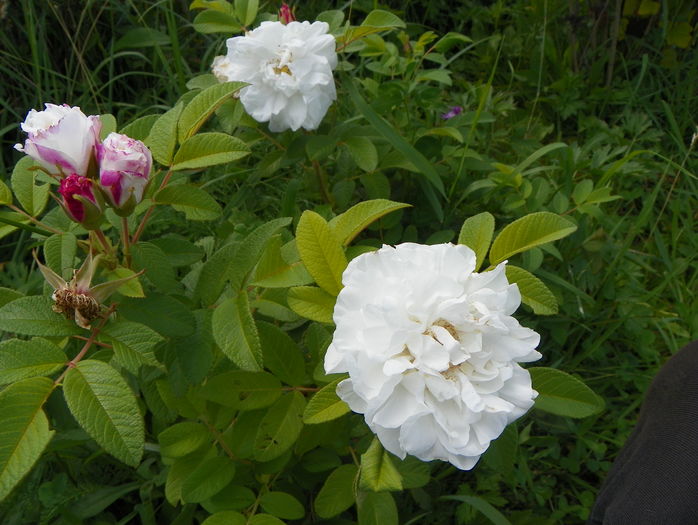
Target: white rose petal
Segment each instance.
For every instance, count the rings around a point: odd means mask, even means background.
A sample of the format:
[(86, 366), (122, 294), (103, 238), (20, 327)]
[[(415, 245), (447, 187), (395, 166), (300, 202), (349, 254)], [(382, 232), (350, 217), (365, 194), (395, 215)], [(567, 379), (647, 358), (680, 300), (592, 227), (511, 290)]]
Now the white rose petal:
[(367, 423), (386, 449), (402, 458), (408, 453), (424, 460), (442, 459), (462, 469), (471, 469), (506, 426), (531, 408), (538, 393), (532, 389), (530, 374), (517, 363), (538, 360), (539, 334), (522, 326), (511, 316), (522, 299), (517, 286), (507, 281), (504, 262), (489, 272), (474, 273), (476, 254), (467, 246), (447, 244), (431, 246), (406, 243), (395, 247), (385, 246), (378, 251), (361, 255), (350, 262), (343, 275), (344, 287), (338, 297), (334, 312), (335, 332), (325, 358), (326, 373), (348, 372), (350, 378), (338, 384), (337, 393), (354, 411), (363, 414)]
[(332, 70), (337, 66), (336, 43), (334, 37), (328, 33), (329, 25), (323, 22), (293, 22), (287, 23), (265, 21), (257, 28), (243, 36), (227, 39), (228, 53), (226, 57), (216, 57), (212, 66), (213, 73), (221, 81), (243, 81), (251, 84), (240, 91), (240, 99), (247, 112), (259, 122), (269, 122), (270, 131), (278, 132), (288, 129), (296, 130), (302, 127), (308, 130), (317, 129), (332, 102), (337, 98)]

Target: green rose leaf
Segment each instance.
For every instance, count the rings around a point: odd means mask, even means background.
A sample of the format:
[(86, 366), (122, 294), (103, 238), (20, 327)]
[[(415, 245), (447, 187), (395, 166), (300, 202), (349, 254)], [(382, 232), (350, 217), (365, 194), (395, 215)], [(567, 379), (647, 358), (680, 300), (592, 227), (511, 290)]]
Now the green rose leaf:
[(44, 243), (44, 254), (47, 266), (63, 277), (71, 277), (72, 271), (66, 271), (74, 268), (75, 259), (77, 248), (77, 239), (75, 235), (71, 233), (54, 234), (47, 238)]
[(146, 140), (154, 124), (160, 117), (160, 115), (148, 115), (138, 118), (121, 128), (120, 133), (128, 136), (134, 139), (142, 141)]
[(339, 418), (350, 411), (349, 407), (345, 402), (340, 399), (336, 393), (337, 384), (345, 378), (340, 378), (328, 384), (316, 393), (309, 401), (304, 412), (303, 417), (304, 423), (309, 424), (319, 424)]
[(167, 166), (171, 163), (177, 141), (177, 124), (183, 108), (183, 103), (181, 102), (174, 107), (162, 115), (153, 123), (149, 133), (144, 142), (151, 151), (153, 158), (162, 165)]
[(482, 264), (489, 249), (494, 231), (495, 223), (494, 217), (488, 212), (483, 212), (465, 220), (460, 232), (458, 239), (458, 244), (462, 244), (471, 248), (475, 253), (477, 258), (475, 270), (476, 272)]
[(246, 517), (238, 512), (230, 510), (231, 511), (220, 511), (208, 517), (201, 525), (247, 525), (247, 521)]
[(577, 227), (573, 222), (566, 218), (550, 212), (535, 212), (527, 215), (511, 223), (504, 228), (495, 239), (492, 245), (489, 257), (491, 265), (495, 265), (518, 253), (526, 251), (534, 247), (560, 239), (576, 231)]
[(144, 439), (144, 423), (135, 396), (126, 382), (116, 370), (104, 362), (95, 360), (84, 360), (79, 362), (66, 374), (63, 386), (66, 401), (72, 414), (85, 431), (110, 454), (127, 464), (134, 467), (139, 464), (143, 453)]
[(297, 314), (308, 319), (329, 324), (333, 324), (333, 314), (336, 298), (318, 287), (305, 286), (295, 287), (290, 289), (287, 297), (288, 306)]
[(39, 165), (31, 157), (25, 156), (19, 160), (12, 171), (11, 180), (11, 185), (15, 196), (24, 210), (33, 217), (39, 215), (45, 208), (48, 201), (49, 193), (49, 184), (36, 184), (37, 172), (34, 168)]
[(235, 298), (227, 300), (219, 305), (214, 312), (212, 322), (214, 339), (225, 355), (239, 367), (244, 370), (253, 371), (260, 371), (262, 367), (263, 357), (259, 336), (250, 310), (247, 293), (240, 293)]
[(558, 304), (556, 298), (546, 285), (531, 273), (521, 268), (511, 265), (507, 265), (505, 269), (507, 278), (510, 283), (516, 283), (520, 291), (523, 303), (531, 307), (536, 314), (541, 315), (555, 315), (558, 311)]
[(596, 394), (580, 380), (560, 370), (543, 367), (534, 367), (528, 369), (532, 377), (533, 387), (539, 394), (535, 401), (535, 408), (558, 415), (576, 418), (582, 418), (590, 416), (602, 411), (605, 405), (603, 399)]
[(56, 345), (42, 338), (34, 338), (30, 340), (9, 339), (0, 343), (0, 385), (12, 383), (28, 378), (39, 376), (45, 376), (55, 373), (66, 365), (68, 359), (64, 352)]
[(329, 293), (336, 296), (342, 288), (342, 274), (347, 265), (347, 260), (340, 243), (328, 224), (320, 215), (308, 210), (301, 215), (296, 232), (296, 243), (301, 258), (309, 273), (321, 287)]
[(235, 466), (229, 458), (222, 456), (209, 458), (200, 463), (184, 480), (181, 487), (181, 498), (184, 503), (199, 503), (215, 495), (228, 485), (233, 478), (235, 471)]
[(222, 210), (218, 202), (205, 191), (191, 184), (181, 184), (177, 185), (170, 185), (163, 188), (156, 193), (153, 198), (154, 203), (159, 204), (167, 204), (171, 205), (178, 211), (183, 212), (188, 220), (199, 220), (203, 221), (217, 219), (220, 215)]
[(265, 367), (270, 370), (273, 374), (287, 384), (294, 386), (298, 386), (302, 384), (305, 378), (305, 361), (301, 349), (289, 335), (274, 324), (258, 321), (257, 326), (263, 352)]
[(185, 140), (196, 134), (207, 119), (227, 100), (235, 94), (247, 84), (243, 82), (226, 82), (224, 83), (218, 83), (199, 92), (186, 106), (183, 110), (180, 116), (178, 126), (178, 141), (184, 144)]
[(327, 519), (338, 515), (350, 507), (355, 503), (355, 483), (358, 470), (358, 466), (351, 464), (345, 464), (337, 468), (328, 476), (314, 501), (314, 507), (317, 514), (320, 518)]
[(280, 456), (294, 444), (300, 434), (303, 425), (302, 418), (305, 402), (303, 395), (296, 391), (283, 395), (270, 407), (260, 423), (254, 442), (254, 458), (259, 461), (269, 461)]
[(158, 436), (158, 441), (160, 445), (160, 451), (163, 456), (174, 458), (182, 457), (195, 451), (211, 440), (211, 435), (208, 430), (203, 424), (196, 422), (189, 421), (175, 424), (162, 431)]
[(266, 372), (250, 372), (242, 370), (234, 370), (217, 375), (208, 379), (205, 385), (200, 388), (199, 393), (203, 398), (243, 411), (260, 409), (271, 405), (279, 398), (282, 392), (282, 385), (276, 377)]
[(396, 504), (392, 496), (389, 492), (360, 492), (357, 499), (358, 517), (358, 521), (359, 525), (398, 525), (398, 516)]
[(84, 333), (84, 329), (77, 326), (74, 321), (69, 320), (52, 310), (53, 301), (49, 297), (39, 296), (25, 296), (5, 304), (0, 310), (0, 329), (12, 333), (41, 336), (63, 336), (78, 335)]
[(362, 488), (376, 492), (383, 491), (397, 491), (403, 489), (402, 480), (402, 476), (396, 468), (388, 452), (384, 450), (379, 440), (375, 437), (367, 450), (361, 457), (360, 484)]
[(345, 246), (349, 245), (354, 238), (369, 225), (380, 218), (394, 211), (411, 206), (410, 204), (401, 203), (383, 199), (374, 199), (356, 204), (343, 213), (332, 219), (328, 224), (341, 244)]
[(0, 432), (0, 502), (4, 499), (10, 492), (32, 468), (55, 433), (49, 430), (47, 417), (41, 409), (54, 387), (53, 381), (43, 377), (33, 377), (13, 384), (0, 392), (0, 414), (2, 414), (2, 428)]
[(265, 492), (261, 497), (259, 501), (262, 508), (265, 512), (282, 519), (297, 520), (302, 519), (305, 515), (305, 509), (302, 503), (292, 495), (284, 492), (276, 491)]
[(228, 163), (250, 154), (250, 148), (241, 140), (224, 133), (216, 132), (205, 132), (190, 137), (181, 145), (174, 158), (173, 170), (195, 169)]

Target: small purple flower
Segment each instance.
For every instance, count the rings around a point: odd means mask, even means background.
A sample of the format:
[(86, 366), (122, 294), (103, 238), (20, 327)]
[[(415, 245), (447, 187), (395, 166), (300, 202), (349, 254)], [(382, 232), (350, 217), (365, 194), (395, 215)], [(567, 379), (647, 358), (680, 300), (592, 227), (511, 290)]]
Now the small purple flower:
[(111, 204), (117, 211), (127, 215), (132, 211), (133, 207), (142, 200), (144, 191), (148, 183), (152, 164), (152, 156), (150, 150), (140, 141), (119, 133), (110, 133), (97, 148), (97, 155), (100, 167), (100, 184)]
[(50, 174), (62, 177), (66, 174), (75, 173), (82, 176), (86, 176), (94, 157), (101, 127), (101, 122), (98, 116), (87, 116), (77, 107), (47, 103), (43, 111), (30, 110), (20, 128), (29, 135), (24, 144), (16, 144), (14, 148), (36, 159)]
[(441, 115), (441, 119), (447, 120), (457, 116), (458, 115), (464, 110), (461, 106), (454, 106), (449, 109), (449, 111)]

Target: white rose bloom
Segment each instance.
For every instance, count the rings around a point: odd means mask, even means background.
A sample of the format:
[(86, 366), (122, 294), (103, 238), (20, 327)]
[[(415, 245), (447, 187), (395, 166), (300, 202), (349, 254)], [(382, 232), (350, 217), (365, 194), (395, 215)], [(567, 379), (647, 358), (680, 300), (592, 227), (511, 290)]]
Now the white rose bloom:
[(240, 91), (240, 98), (246, 111), (258, 122), (269, 122), (270, 130), (276, 132), (303, 127), (308, 130), (317, 129), (332, 102), (337, 98), (332, 70), (337, 66), (336, 43), (334, 37), (328, 33), (329, 27), (327, 23), (317, 21), (312, 23), (293, 21), (287, 24), (265, 21), (257, 28), (243, 36), (228, 39), (227, 62), (217, 57), (213, 65), (213, 72), (220, 79), (230, 81), (243, 81), (251, 84)]
[(517, 286), (507, 281), (504, 262), (489, 272), (474, 273), (476, 257), (471, 249), (462, 245), (445, 244), (430, 246), (407, 243), (394, 247), (384, 246), (378, 251), (361, 255), (350, 262), (343, 275), (344, 287), (339, 294), (334, 312), (335, 332), (325, 358), (326, 373), (348, 372), (350, 377), (338, 384), (337, 393), (353, 411), (364, 414), (366, 422), (387, 450), (403, 459), (407, 453), (426, 461), (436, 459), (448, 461), (460, 469), (471, 469), (493, 440), (501, 434), (505, 427), (532, 407), (537, 392), (532, 389), (530, 374), (517, 363), (534, 361), (542, 356), (535, 350), (540, 336), (531, 329), (522, 327), (512, 315), (522, 299)]

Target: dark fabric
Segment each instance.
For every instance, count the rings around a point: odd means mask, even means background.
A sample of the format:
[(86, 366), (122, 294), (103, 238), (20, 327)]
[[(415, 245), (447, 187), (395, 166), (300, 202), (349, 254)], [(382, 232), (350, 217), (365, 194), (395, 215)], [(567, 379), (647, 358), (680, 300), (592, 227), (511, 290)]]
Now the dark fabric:
[(588, 525), (698, 525), (698, 340), (683, 348), (662, 367), (649, 388), (639, 415), (638, 424), (616, 459), (598, 495), (589, 520)]

